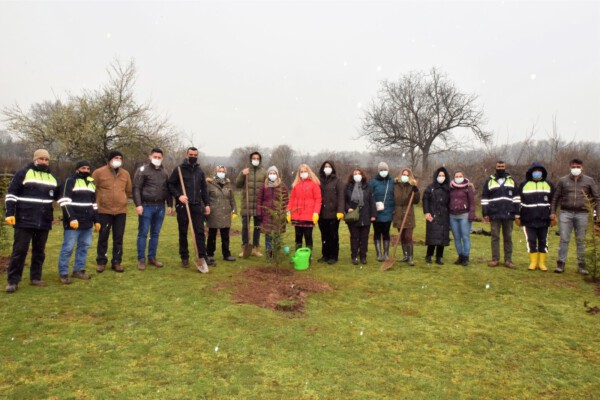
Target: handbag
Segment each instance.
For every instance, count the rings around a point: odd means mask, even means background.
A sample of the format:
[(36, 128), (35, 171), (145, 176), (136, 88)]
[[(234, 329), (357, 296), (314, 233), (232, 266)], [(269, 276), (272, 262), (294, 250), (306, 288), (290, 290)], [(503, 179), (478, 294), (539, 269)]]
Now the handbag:
[(385, 201), (386, 199), (389, 186), (386, 182), (386, 188), (383, 201), (382, 202), (380, 201), (376, 202), (376, 210), (379, 211), (383, 211), (385, 208)]
[(344, 219), (345, 222), (355, 222), (359, 220), (360, 215), (360, 211), (361, 207), (359, 206), (358, 206), (350, 212), (345, 214)]

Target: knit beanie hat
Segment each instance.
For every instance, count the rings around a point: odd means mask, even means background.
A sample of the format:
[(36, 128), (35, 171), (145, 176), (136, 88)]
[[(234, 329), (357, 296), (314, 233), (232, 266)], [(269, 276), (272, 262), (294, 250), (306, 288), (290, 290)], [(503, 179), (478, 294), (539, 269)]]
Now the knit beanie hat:
[(82, 167), (86, 166), (91, 167), (91, 163), (87, 160), (84, 159), (79, 161), (75, 164), (75, 169), (78, 170)]
[(50, 158), (49, 152), (47, 150), (43, 149), (39, 149), (35, 151), (33, 155), (33, 161), (35, 161), (41, 158)]
[(116, 150), (110, 151), (108, 159), (109, 161), (118, 156), (122, 157), (123, 159), (123, 155), (120, 151)]
[(389, 172), (389, 169), (388, 164), (384, 162), (380, 162), (378, 165), (378, 170), (380, 171), (384, 170), (388, 170)]
[(268, 173), (272, 171), (274, 171), (279, 177), (279, 172), (276, 166), (273, 165), (268, 168)]

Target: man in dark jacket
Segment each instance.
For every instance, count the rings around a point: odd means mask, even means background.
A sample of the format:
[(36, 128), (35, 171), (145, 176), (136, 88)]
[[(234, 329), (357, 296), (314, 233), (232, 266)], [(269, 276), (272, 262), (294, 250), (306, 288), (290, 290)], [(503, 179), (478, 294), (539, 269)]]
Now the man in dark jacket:
[[(189, 266), (189, 255), (187, 237), (188, 225), (190, 222), (187, 215), (186, 204), (188, 205), (191, 216), (191, 221), (195, 236), (198, 252), (197, 256), (201, 259), (205, 259), (206, 251), (205, 244), (204, 221), (204, 215), (210, 215), (210, 207), (206, 180), (205, 175), (197, 162), (199, 153), (197, 148), (191, 147), (187, 149), (185, 161), (171, 173), (168, 182), (169, 193), (176, 199), (176, 207), (179, 235), (179, 251), (182, 262), (182, 266), (186, 268)], [(186, 193), (185, 195), (180, 182), (179, 171), (181, 171)]]
[(148, 263), (158, 268), (162, 267), (163, 263), (157, 260), (157, 251), (159, 235), (165, 215), (165, 202), (167, 206), (167, 212), (171, 215), (173, 203), (173, 197), (169, 194), (168, 181), (169, 176), (162, 165), (163, 153), (161, 149), (153, 148), (149, 156), (150, 162), (140, 167), (135, 173), (133, 185), (133, 197), (138, 217), (138, 235), (137, 240), (138, 262), (137, 269), (146, 270), (146, 243), (149, 232), (150, 238), (148, 245)]
[(500, 231), (501, 229), (504, 243), (504, 266), (512, 269), (516, 268), (512, 261), (512, 233), (515, 216), (518, 212), (520, 207), (520, 198), (518, 192), (518, 186), (510, 174), (506, 173), (506, 163), (503, 161), (496, 161), (496, 172), (490, 176), (484, 184), (481, 202), (484, 222), (491, 224), (491, 236), (492, 260), (488, 262), (488, 266), (495, 267), (499, 265), (500, 253)]
[(42, 268), (45, 257), (45, 248), (49, 231), (52, 227), (53, 215), (52, 201), (58, 199), (58, 185), (57, 181), (48, 168), (50, 155), (46, 149), (38, 149), (34, 153), (32, 162), (15, 174), (9, 186), (5, 200), (6, 210), (5, 219), (7, 224), (14, 226), (14, 239), (12, 252), (8, 267), (8, 284), (6, 288), (7, 293), (15, 292), (21, 279), (25, 261), (29, 248), (30, 243), (32, 243), (32, 251), (30, 271), (30, 284), (37, 287), (46, 286), (42, 278)]
[(548, 229), (551, 223), (550, 217), (551, 211), (551, 201), (554, 191), (554, 187), (550, 182), (546, 181), (547, 175), (547, 171), (541, 164), (533, 163), (526, 174), (526, 181), (521, 184), (519, 188), (521, 203), (520, 213), (516, 217), (515, 221), (518, 226), (523, 226), (526, 238), (530, 261), (529, 270), (536, 270), (539, 264), (540, 270), (547, 271), (546, 263), (547, 241)]
[(59, 257), (58, 270), (61, 283), (70, 284), (69, 269), (69, 262), (76, 244), (77, 245), (72, 276), (79, 279), (90, 280), (90, 276), (85, 271), (87, 253), (92, 241), (92, 230), (100, 231), (100, 225), (97, 221), (97, 209), (95, 187), (90, 172), (91, 163), (86, 160), (81, 160), (76, 163), (75, 173), (67, 178), (61, 188), (58, 203), (61, 207), (63, 215), (64, 239)]
[(322, 246), (322, 257), (318, 259), (318, 262), (325, 262), (331, 265), (337, 264), (339, 253), (339, 224), (344, 215), (345, 202), (344, 193), (345, 183), (337, 175), (334, 163), (331, 161), (324, 161), (319, 170), (319, 178), (321, 183), (322, 199), (322, 204), (318, 224), (321, 232)]
[(557, 264), (554, 272), (559, 273), (564, 272), (566, 260), (571, 233), (574, 228), (577, 246), (578, 272), (583, 275), (589, 274), (585, 266), (585, 234), (588, 222), (588, 198), (595, 206), (597, 221), (600, 216), (600, 194), (593, 178), (583, 174), (583, 162), (577, 158), (570, 161), (570, 174), (560, 178), (558, 182), (551, 206), (552, 213), (549, 218), (556, 221), (556, 212), (560, 205), (559, 223), (560, 229), (560, 240)]

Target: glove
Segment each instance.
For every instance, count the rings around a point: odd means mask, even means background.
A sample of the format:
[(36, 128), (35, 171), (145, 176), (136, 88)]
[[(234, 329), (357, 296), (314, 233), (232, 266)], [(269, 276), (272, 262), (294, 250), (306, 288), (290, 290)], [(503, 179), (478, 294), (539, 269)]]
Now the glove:
[(16, 222), (15, 216), (9, 216), (11, 217), (6, 217), (5, 220), (7, 224), (12, 225), (14, 226)]
[(77, 230), (79, 226), (79, 225), (77, 220), (74, 220), (70, 221), (69, 225), (72, 229)]
[(344, 213), (337, 213), (336, 216), (338, 220), (340, 220), (344, 217)]
[(98, 232), (99, 232), (101, 228), (101, 224), (99, 223), (95, 223), (94, 226), (95, 231)]
[(286, 217), (287, 222), (290, 223), (291, 223), (291, 216), (290, 212), (287, 212)]
[(319, 214), (317, 213), (313, 213), (312, 220), (314, 224), (318, 224), (317, 223), (319, 219)]
[(414, 193), (418, 193), (419, 191), (418, 187), (416, 185), (414, 186), (413, 186), (412, 190)]
[(516, 218), (515, 220), (515, 224), (519, 227), (521, 227), (521, 222), (520, 218)]
[(238, 217), (238, 216), (235, 212), (233, 213), (232, 214), (232, 219), (234, 219)]

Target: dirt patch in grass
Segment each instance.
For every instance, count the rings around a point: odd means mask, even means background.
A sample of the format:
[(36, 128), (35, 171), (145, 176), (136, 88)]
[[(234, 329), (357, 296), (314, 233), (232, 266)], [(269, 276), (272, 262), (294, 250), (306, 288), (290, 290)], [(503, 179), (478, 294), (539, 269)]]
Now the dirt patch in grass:
[(318, 281), (288, 268), (264, 267), (258, 266), (249, 268), (239, 273), (235, 281), (218, 285), (216, 289), (221, 289), (226, 287), (233, 286), (232, 297), (236, 303), (245, 304), (252, 304), (264, 308), (281, 311), (292, 317), (301, 315), (304, 309), (306, 300), (309, 293), (318, 293), (332, 290), (331, 286), (326, 283)]
[(0, 256), (0, 273), (4, 273), (7, 271), (10, 258), (11, 257)]

